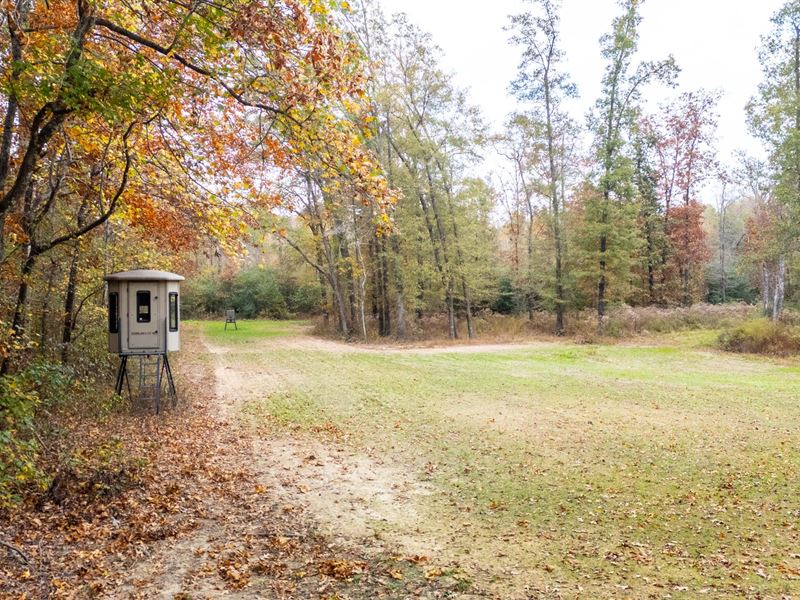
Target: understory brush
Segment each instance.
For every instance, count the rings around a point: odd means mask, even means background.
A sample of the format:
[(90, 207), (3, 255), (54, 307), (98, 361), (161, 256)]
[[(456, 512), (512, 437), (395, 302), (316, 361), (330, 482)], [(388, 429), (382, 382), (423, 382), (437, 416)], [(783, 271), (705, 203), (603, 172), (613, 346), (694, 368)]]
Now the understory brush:
[(113, 364), (108, 354), (101, 328), (98, 334), (82, 336), (70, 348), (71, 361), (63, 364), (54, 353), (37, 352), (28, 356), (20, 355), (20, 366), (10, 374), (0, 377), (0, 510), (7, 509), (26, 500), (37, 498), (51, 489), (62, 471), (70, 469), (72, 448), (77, 446), (78, 439), (74, 432), (76, 422), (95, 422), (117, 408), (116, 400), (108, 387), (113, 375)]
[(774, 322), (766, 318), (761, 318), (745, 322), (722, 333), (718, 341), (720, 347), (726, 351), (744, 353), (762, 354), (778, 356), (784, 356), (800, 354), (800, 327), (790, 321), (785, 321)]
[[(751, 305), (738, 303), (725, 305), (697, 304), (690, 307), (678, 307), (672, 308), (620, 306), (611, 308), (608, 312), (602, 330), (598, 326), (596, 311), (592, 309), (568, 313), (565, 320), (565, 335), (582, 342), (591, 343), (600, 338), (624, 338), (636, 336), (706, 329), (718, 330), (732, 327), (754, 316), (757, 309)], [(519, 341), (539, 336), (550, 336), (554, 334), (555, 314), (544, 311), (536, 311), (531, 315), (505, 315), (486, 310), (474, 316), (477, 337), (481, 340), (502, 342)], [(443, 314), (431, 314), (416, 318), (409, 318), (405, 340), (415, 342), (434, 341), (448, 339), (447, 319)], [(324, 336), (336, 336), (335, 322), (332, 318), (327, 322), (317, 318), (314, 333)], [(368, 340), (373, 341), (379, 339), (376, 322), (369, 322), (368, 327)], [(466, 319), (459, 318), (459, 338), (466, 339)], [(355, 340), (360, 339), (356, 331), (351, 337)]]

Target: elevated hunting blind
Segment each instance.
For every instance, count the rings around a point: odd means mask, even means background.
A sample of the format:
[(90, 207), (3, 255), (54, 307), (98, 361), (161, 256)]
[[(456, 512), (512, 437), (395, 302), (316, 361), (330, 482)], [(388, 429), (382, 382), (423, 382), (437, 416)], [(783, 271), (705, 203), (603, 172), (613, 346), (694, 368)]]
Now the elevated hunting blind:
[[(138, 397), (140, 401), (153, 399), (157, 413), (160, 409), (161, 387), (166, 375), (167, 391), (174, 405), (176, 394), (167, 354), (180, 348), (180, 282), (185, 278), (173, 273), (151, 270), (134, 270), (108, 275), (105, 279), (108, 284), (108, 317), (109, 351), (121, 355), (121, 362), (117, 376), (116, 393), (121, 395), (123, 383), (127, 381), (130, 396), (130, 383), (127, 371), (128, 358), (132, 356), (139, 357), (139, 390)], [(154, 375), (155, 382), (148, 382), (148, 375)]]

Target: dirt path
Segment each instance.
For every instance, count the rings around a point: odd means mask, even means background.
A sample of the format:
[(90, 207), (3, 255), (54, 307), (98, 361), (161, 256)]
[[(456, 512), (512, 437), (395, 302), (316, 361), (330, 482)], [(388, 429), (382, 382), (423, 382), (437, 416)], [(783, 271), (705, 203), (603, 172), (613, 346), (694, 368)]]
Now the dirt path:
[[(381, 458), (355, 452), (339, 441), (337, 431), (321, 431), (315, 435), (297, 432), (290, 435), (262, 427), (255, 432), (244, 431), (252, 449), (250, 465), (263, 485), (273, 491), (280, 501), (297, 505), (314, 518), (322, 533), (355, 545), (375, 555), (389, 550), (383, 542), (390, 542), (393, 548), (411, 555), (429, 555), (436, 550), (435, 542), (422, 540), (412, 535), (392, 535), (386, 538), (386, 530), (413, 532), (418, 517), (416, 500), (430, 493), (428, 485), (409, 476), (403, 469), (389, 465)], [(256, 393), (265, 396), (291, 387), (291, 373), (282, 373), (273, 366), (248, 369), (229, 360), (227, 348), (206, 343), (215, 360), (216, 396), (221, 418), (231, 426), (240, 428), (245, 399)], [(281, 339), (282, 349), (322, 351), (334, 354), (349, 352), (365, 352), (369, 350), (337, 342), (300, 336)]]
[[(206, 393), (206, 408), (215, 423), (212, 461), (221, 474), (223, 493), (208, 493), (194, 527), (184, 535), (140, 548), (140, 555), (130, 562), (127, 576), (106, 597), (175, 599), (220, 598), (478, 598), (474, 590), (464, 594), (456, 565), (438, 565), (431, 559), (436, 548), (411, 536), (388, 535), (386, 531), (414, 531), (416, 500), (429, 492), (426, 486), (376, 457), (357, 454), (338, 441), (336, 431), (291, 435), (265, 426), (255, 427), (242, 418), (243, 401), (253, 387), (267, 393), (285, 386), (287, 380), (270, 368), (248, 370), (235, 363), (235, 353), (193, 335), (182, 363), (186, 386), (198, 386)], [(286, 346), (334, 351), (362, 351), (342, 344), (304, 337), (281, 339)]]

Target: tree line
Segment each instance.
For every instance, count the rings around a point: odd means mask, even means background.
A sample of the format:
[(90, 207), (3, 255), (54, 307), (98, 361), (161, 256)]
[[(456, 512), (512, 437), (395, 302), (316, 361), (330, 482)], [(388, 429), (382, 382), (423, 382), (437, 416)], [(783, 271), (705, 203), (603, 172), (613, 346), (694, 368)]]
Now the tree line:
[[(764, 141), (769, 157), (765, 162), (741, 153), (730, 167), (722, 162), (715, 147), (717, 92), (701, 90), (680, 93), (653, 111), (647, 110), (642, 96), (651, 85), (675, 86), (680, 69), (671, 56), (654, 62), (637, 60), (642, 1), (625, 0), (598, 48), (606, 64), (601, 91), (585, 123), (574, 121), (564, 104), (579, 93), (565, 69), (557, 0), (531, 0), (529, 11), (508, 18), (509, 42), (521, 52), (516, 78), (508, 85), (520, 104), (499, 132), (489, 130), (466, 90), (459, 89), (441, 66), (441, 53), (431, 38), (401, 14), (386, 18), (377, 3), (365, 0), (346, 16), (344, 27), (363, 49), (369, 124), (365, 141), (397, 195), (391, 228), (376, 226), (375, 215), (348, 188), (332, 186), (319, 169), (296, 169), (285, 175), (298, 201), (271, 214), (281, 240), (296, 249), (317, 276), (323, 293), (322, 309), (343, 335), (367, 336), (367, 323), (376, 322), (379, 335), (405, 337), (408, 323), (427, 314), (444, 314), (450, 338), (476, 336), (475, 313), (487, 309), (519, 313), (552, 312), (554, 333), (564, 334), (569, 311), (592, 308), (602, 332), (609, 305), (688, 306), (696, 302), (762, 301), (764, 310), (775, 320), (794, 291), (791, 274), (796, 268), (800, 95), (797, 55), (800, 3), (790, 1), (773, 19), (773, 31), (763, 40), (764, 83), (755, 92), (746, 112), (752, 133)], [(491, 151), (504, 161), (488, 175), (481, 175), (481, 158)], [(702, 193), (716, 195), (714, 204), (701, 202)]]

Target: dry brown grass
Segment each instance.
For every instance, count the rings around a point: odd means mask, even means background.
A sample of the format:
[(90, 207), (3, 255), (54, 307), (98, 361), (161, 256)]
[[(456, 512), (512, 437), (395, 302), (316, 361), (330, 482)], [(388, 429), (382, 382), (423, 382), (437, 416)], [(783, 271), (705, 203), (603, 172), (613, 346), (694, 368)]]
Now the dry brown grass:
[[(610, 309), (600, 336), (596, 312), (592, 309), (569, 313), (566, 318), (566, 336), (578, 342), (591, 343), (603, 338), (620, 339), (638, 336), (704, 329), (721, 329), (730, 328), (756, 316), (758, 311), (756, 307), (744, 304), (729, 304), (723, 305), (697, 304), (690, 307), (665, 308), (620, 306)], [(485, 311), (475, 316), (477, 334), (482, 342), (516, 342), (554, 336), (555, 316), (551, 312), (537, 311), (530, 320), (527, 315), (503, 315)], [(439, 342), (448, 338), (446, 315), (435, 314), (409, 320), (406, 337), (403, 341), (418, 344), (428, 342)], [(330, 321), (326, 324), (320, 318), (314, 321), (313, 334), (328, 337), (339, 337), (335, 329), (335, 322)], [(368, 341), (379, 341), (376, 324), (371, 322), (368, 328)], [(466, 320), (459, 319), (459, 339), (466, 339)], [(358, 341), (358, 334), (353, 334), (354, 341)]]

